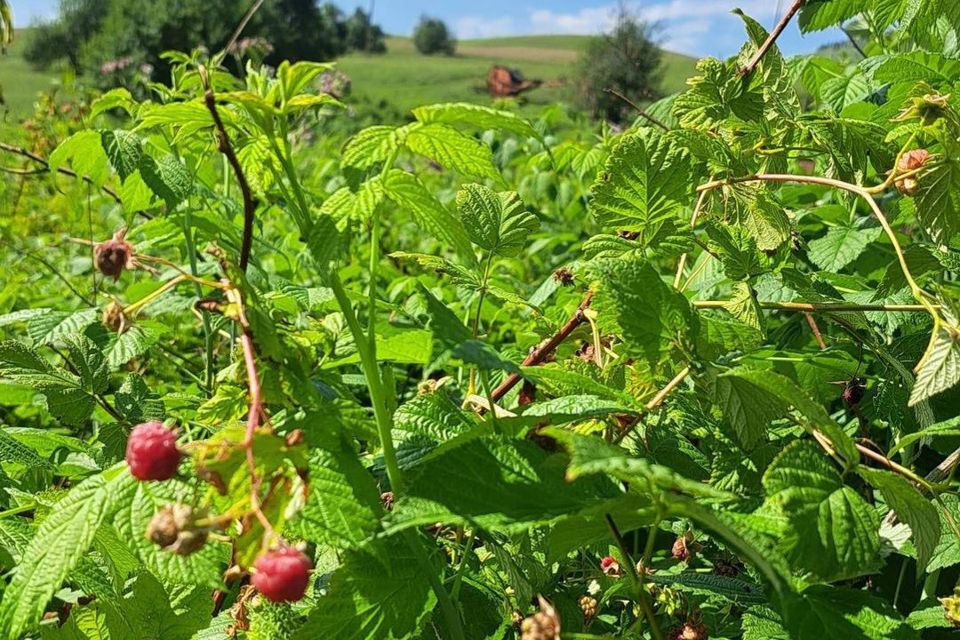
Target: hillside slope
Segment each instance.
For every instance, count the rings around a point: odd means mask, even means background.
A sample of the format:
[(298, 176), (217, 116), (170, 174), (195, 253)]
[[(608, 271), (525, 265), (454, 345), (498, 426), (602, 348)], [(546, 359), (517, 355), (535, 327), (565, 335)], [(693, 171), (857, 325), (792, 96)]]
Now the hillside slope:
[[(569, 100), (573, 97), (572, 77), (576, 74), (577, 57), (590, 40), (589, 36), (521, 36), (515, 37), (460, 41), (456, 56), (424, 56), (417, 53), (410, 38), (391, 37), (387, 40), (388, 52), (384, 55), (352, 54), (342, 57), (338, 65), (353, 81), (354, 98), (385, 104), (404, 112), (421, 104), (446, 101), (471, 101), (483, 103), (490, 101), (485, 88), (486, 71), (495, 64), (517, 67), (527, 78), (543, 80), (546, 85), (524, 94), (531, 107)], [(663, 91), (670, 93), (682, 89), (686, 80), (694, 71), (696, 60), (692, 57), (665, 51)]]

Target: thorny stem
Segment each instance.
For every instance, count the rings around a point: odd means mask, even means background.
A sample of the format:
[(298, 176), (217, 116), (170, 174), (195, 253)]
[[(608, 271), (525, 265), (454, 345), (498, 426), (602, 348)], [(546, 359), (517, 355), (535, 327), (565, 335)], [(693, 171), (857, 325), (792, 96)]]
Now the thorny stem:
[(688, 376), (691, 371), (690, 367), (685, 367), (672, 379), (649, 401), (645, 404), (645, 409), (650, 411), (660, 406), (668, 394), (680, 384)]
[(794, 0), (794, 1), (768, 36), (748, 62), (739, 70), (740, 75), (749, 75), (756, 67), (767, 52), (775, 43), (777, 39), (789, 23), (793, 17), (805, 3), (806, 0)]
[[(664, 636), (658, 625), (649, 597), (643, 586), (643, 579), (638, 573), (634, 562), (629, 552), (628, 547), (612, 516), (608, 513), (605, 518), (608, 527), (623, 557), (625, 567), (636, 592), (636, 596), (640, 605), (643, 610), (651, 629), (651, 633), (655, 640), (663, 640)], [(654, 534), (652, 529), (648, 541), (648, 547)]]
[(235, 174), (241, 190), (244, 212), (244, 218), (239, 263), (240, 270), (245, 272), (248, 266), (252, 244), (254, 218), (257, 202), (253, 195), (236, 154), (230, 142), (229, 136), (217, 109), (215, 94), (210, 84), (208, 74), (202, 65), (199, 69), (201, 79), (205, 88), (204, 98), (205, 104), (213, 119), (215, 126), (218, 149), (226, 158)]
[(236, 288), (231, 285), (224, 290), (228, 301), (236, 307), (237, 321), (241, 329), (240, 341), (247, 377), (249, 397), (249, 405), (246, 429), (243, 445), (250, 474), (251, 489), (250, 493), (251, 509), (263, 527), (268, 541), (273, 538), (274, 534), (272, 526), (262, 510), (259, 494), (260, 481), (257, 476), (254, 452), (254, 442), (256, 431), (260, 424), (260, 416), (266, 414), (263, 405), (260, 381), (256, 365), (255, 349), (248, 321), (245, 314), (242, 296)]
[(469, 556), (473, 547), (476, 535), (476, 531), (472, 529), (466, 541), (464, 548), (451, 590), (451, 597), (455, 600), (458, 598), (463, 576), (468, 563)]
[(138, 311), (145, 306), (182, 282), (192, 282), (198, 285), (218, 289), (228, 289), (222, 284), (195, 277), (190, 274), (181, 272), (180, 274), (170, 279), (158, 288), (137, 301), (130, 304), (122, 309), (124, 315), (129, 315)]
[[(473, 338), (477, 338), (479, 334), (483, 304), (486, 296), (492, 260), (494, 255), (491, 250), (485, 263), (481, 286), (478, 297), (477, 307), (472, 326), (472, 334)], [(476, 367), (470, 369), (468, 389), (472, 393), (475, 388)]]
[[(212, 395), (214, 372), (214, 345), (212, 324), (209, 313), (204, 312), (200, 313), (204, 337), (204, 386)], [(190, 268), (190, 272), (193, 277), (198, 277), (198, 264), (196, 246), (192, 221), (192, 213), (189, 207), (184, 211), (183, 226), (185, 244)], [(202, 289), (200, 283), (195, 283), (195, 290), (198, 298), (202, 296)], [(171, 262), (170, 266), (181, 272), (178, 266)]]
[[(586, 321), (585, 313), (593, 297), (593, 292), (589, 290), (573, 315), (561, 328), (558, 332), (543, 342), (536, 348), (523, 360), (522, 366), (535, 366), (543, 363), (568, 336), (581, 324)], [(514, 373), (508, 376), (492, 393), (493, 400), (498, 400), (508, 393), (521, 379), (520, 374)]]
[(247, 24), (262, 5), (265, 0), (255, 0), (243, 17), (231, 36), (224, 48), (225, 52), (229, 53), (239, 38)]
[[(960, 541), (960, 528), (946, 505), (940, 496), (940, 492), (932, 485), (928, 479), (921, 477), (909, 469), (891, 460), (886, 456), (858, 442), (854, 444), (858, 452), (863, 456), (886, 466), (889, 470), (902, 476), (917, 486), (922, 488), (929, 493), (940, 508), (952, 532)], [(835, 455), (835, 451), (829, 440), (820, 431), (814, 431), (813, 436), (829, 455)]]

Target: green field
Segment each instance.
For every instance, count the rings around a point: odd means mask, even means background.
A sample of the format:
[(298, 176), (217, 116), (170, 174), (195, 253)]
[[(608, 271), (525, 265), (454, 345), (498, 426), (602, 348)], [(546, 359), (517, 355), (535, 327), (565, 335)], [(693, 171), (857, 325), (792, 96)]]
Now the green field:
[(0, 106), (0, 117), (22, 117), (30, 112), (37, 93), (52, 88), (59, 80), (59, 75), (55, 73), (37, 72), (21, 57), (27, 34), (26, 30), (17, 30), (14, 41), (5, 54), (0, 56), (0, 96), (10, 113), (6, 113)]
[[(417, 53), (410, 39), (393, 37), (387, 40), (388, 53), (384, 55), (350, 54), (341, 59), (337, 65), (353, 80), (353, 94), (356, 99), (378, 102), (382, 100), (403, 112), (421, 104), (448, 101), (489, 102), (485, 86), (485, 74), (492, 65), (497, 64), (518, 68), (527, 78), (543, 80), (544, 85), (525, 94), (524, 98), (531, 107), (571, 100), (574, 95), (573, 79), (579, 54), (589, 41), (589, 36), (551, 36), (547, 35), (460, 41), (455, 56), (424, 56)], [(666, 51), (664, 58), (664, 73), (663, 90), (667, 93), (682, 90), (686, 79), (694, 72), (695, 58)]]
[[(485, 75), (491, 65), (500, 64), (520, 69), (527, 78), (543, 80), (544, 85), (525, 94), (526, 111), (534, 111), (547, 104), (570, 101), (574, 95), (573, 81), (578, 55), (590, 39), (586, 36), (527, 36), (461, 41), (456, 56), (423, 56), (416, 52), (410, 38), (388, 37), (388, 53), (381, 55), (349, 54), (338, 61), (338, 66), (352, 79), (354, 100), (375, 105), (381, 109), (394, 109), (398, 118), (417, 105), (436, 102), (453, 101), (489, 102), (485, 87)], [(5, 56), (0, 56), (0, 84), (10, 117), (22, 117), (31, 111), (36, 94), (55, 85), (59, 80), (59, 73), (37, 72), (21, 57), (23, 46), (29, 34), (23, 29)], [(666, 51), (664, 58), (663, 92), (681, 91), (685, 81), (694, 71), (695, 58)]]

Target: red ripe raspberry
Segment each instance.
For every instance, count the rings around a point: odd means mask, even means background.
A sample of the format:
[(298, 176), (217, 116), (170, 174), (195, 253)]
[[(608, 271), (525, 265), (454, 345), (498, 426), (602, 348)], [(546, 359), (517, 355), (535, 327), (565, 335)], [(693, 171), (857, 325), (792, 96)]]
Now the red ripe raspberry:
[(126, 458), (131, 474), (139, 480), (168, 480), (175, 474), (181, 458), (181, 454), (176, 445), (176, 434), (159, 422), (148, 422), (136, 426), (129, 436), (126, 452)]
[(604, 574), (611, 576), (620, 576), (620, 566), (618, 561), (612, 556), (606, 556), (600, 560), (600, 567)]
[(294, 548), (284, 547), (269, 551), (258, 558), (254, 565), (254, 572), (250, 582), (264, 597), (273, 602), (292, 602), (300, 600), (304, 596), (309, 580), (309, 574), (313, 567), (309, 557)]

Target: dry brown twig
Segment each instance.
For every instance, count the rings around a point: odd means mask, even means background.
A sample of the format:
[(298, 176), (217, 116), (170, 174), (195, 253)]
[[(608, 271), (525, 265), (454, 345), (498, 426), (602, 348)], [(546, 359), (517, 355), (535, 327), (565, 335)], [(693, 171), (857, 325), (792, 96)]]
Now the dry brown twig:
[(794, 0), (794, 1), (768, 36), (748, 62), (739, 70), (739, 74), (745, 76), (750, 74), (759, 63), (767, 52), (775, 43), (777, 39), (789, 23), (792, 18), (805, 4), (806, 0)]

